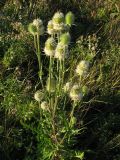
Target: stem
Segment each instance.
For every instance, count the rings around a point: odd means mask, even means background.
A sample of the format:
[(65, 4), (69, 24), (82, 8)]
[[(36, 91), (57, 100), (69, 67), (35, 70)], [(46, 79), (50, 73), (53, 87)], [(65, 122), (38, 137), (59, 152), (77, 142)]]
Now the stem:
[(57, 58), (57, 74), (59, 70), (59, 60)]
[(40, 102), (38, 102), (40, 115), (40, 121), (42, 121), (42, 117), (41, 108)]
[(59, 73), (59, 79), (58, 92), (60, 95), (61, 91), (62, 79), (62, 67), (63, 69), (62, 64), (62, 60), (60, 60)]
[(39, 34), (37, 34), (37, 48), (38, 50), (37, 55), (39, 67), (39, 77), (43, 88), (42, 75), (42, 69), (41, 56), (40, 47), (40, 43)]
[(36, 56), (37, 54), (37, 44), (36, 35), (34, 35), (34, 45), (36, 52)]
[(64, 78), (65, 66), (65, 61), (63, 59), (62, 66), (62, 86), (64, 82)]
[(71, 127), (72, 123), (71, 125), (72, 121), (72, 120), (74, 112), (76, 105), (75, 101), (73, 104), (73, 106), (70, 114), (70, 118), (69, 127)]
[(49, 85), (50, 89), (49, 87), (49, 93), (51, 93), (51, 84), (52, 72), (52, 57), (50, 55), (49, 68)]

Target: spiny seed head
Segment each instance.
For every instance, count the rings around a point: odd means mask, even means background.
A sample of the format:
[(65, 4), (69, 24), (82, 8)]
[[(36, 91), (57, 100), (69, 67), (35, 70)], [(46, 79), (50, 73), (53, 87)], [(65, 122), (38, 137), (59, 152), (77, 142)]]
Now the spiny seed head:
[(44, 51), (47, 56), (54, 56), (55, 53), (56, 43), (54, 39), (55, 38), (50, 37), (50, 39), (49, 37), (45, 43), (45, 46)]
[(74, 22), (74, 18), (75, 20), (74, 14), (70, 11), (66, 14), (65, 19), (65, 23), (69, 25), (70, 27)]
[(76, 73), (80, 75), (80, 76), (84, 75), (83, 76), (87, 74), (89, 67), (89, 62), (84, 60), (80, 61), (76, 68)]
[(71, 90), (70, 93), (70, 98), (74, 101), (80, 101), (82, 99), (83, 95), (80, 89), (79, 85), (74, 85)]
[(42, 20), (38, 18), (33, 20), (33, 24), (37, 27), (41, 27), (43, 24)]
[(44, 28), (42, 20), (38, 18), (39, 19), (34, 19), (33, 21), (33, 25), (36, 26), (37, 30), (37, 34), (42, 35), (43, 35), (44, 31)]
[(61, 12), (56, 12), (53, 17), (53, 24), (59, 24), (64, 23), (64, 14)]
[(41, 109), (45, 111), (49, 110), (49, 106), (48, 102), (44, 101), (41, 103)]
[(71, 37), (69, 33), (69, 32), (65, 33), (60, 36), (60, 42), (65, 45), (68, 45), (70, 43)]
[(64, 31), (65, 29), (65, 24), (63, 23), (58, 24), (54, 23), (53, 22), (53, 27), (55, 31), (55, 32)]
[(51, 20), (48, 22), (47, 29), (48, 34), (52, 35), (52, 34), (56, 33), (55, 32), (52, 20)]
[(53, 27), (56, 32), (61, 31), (63, 31), (65, 28), (65, 24), (64, 23), (65, 19), (64, 18), (64, 14), (61, 12), (56, 12), (53, 17), (52, 21), (53, 23)]
[(42, 91), (40, 90), (39, 90), (35, 92), (34, 96), (35, 100), (39, 102), (43, 99), (44, 95)]
[(64, 45), (60, 42), (59, 44), (58, 42), (58, 44), (55, 51), (55, 58), (60, 59), (58, 60), (63, 60), (67, 57), (68, 53), (68, 46)]

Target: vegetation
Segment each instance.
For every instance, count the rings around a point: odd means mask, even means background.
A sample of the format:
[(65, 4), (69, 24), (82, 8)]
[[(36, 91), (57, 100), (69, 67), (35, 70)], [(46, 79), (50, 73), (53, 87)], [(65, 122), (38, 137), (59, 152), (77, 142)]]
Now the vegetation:
[(1, 52), (0, 59), (0, 146), (0, 159), (3, 160), (68, 160), (105, 160), (120, 160), (120, 69), (120, 31), (119, 27), (120, 11), (120, 5), (118, 0), (95, 0), (97, 1), (89, 0), (85, 1), (69, 0), (64, 1), (60, 0), (53, 1), (41, 0), (31, 0), (27, 1), (23, 0), (12, 0), (4, 1), (0, 4), (1, 12), (1, 35), (0, 48)]

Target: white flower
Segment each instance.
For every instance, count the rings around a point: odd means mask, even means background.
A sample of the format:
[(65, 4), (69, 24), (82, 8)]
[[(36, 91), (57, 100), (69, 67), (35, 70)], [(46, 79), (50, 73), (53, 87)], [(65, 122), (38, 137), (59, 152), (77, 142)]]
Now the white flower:
[(53, 23), (51, 19), (48, 23), (47, 30), (48, 34), (50, 34), (50, 35), (55, 33), (55, 31), (53, 27)]
[(36, 101), (40, 102), (43, 98), (43, 96), (44, 96), (42, 91), (40, 90), (39, 90), (35, 92), (34, 97)]
[(34, 19), (33, 21), (33, 25), (36, 25), (34, 26), (39, 27), (43, 25), (43, 24), (42, 20), (38, 18), (39, 19)]
[(67, 57), (68, 53), (68, 46), (66, 45), (61, 44), (63, 43), (58, 43), (58, 44), (55, 51), (55, 58), (60, 59), (58, 60), (63, 60)]
[(64, 14), (61, 12), (56, 12), (53, 17), (52, 22), (53, 20), (53, 26), (54, 30), (59, 31), (63, 31), (65, 27), (65, 25), (64, 20), (65, 22), (64, 18)]
[(50, 57), (54, 56), (55, 53), (56, 43), (54, 39), (54, 38), (50, 37), (51, 38), (47, 38), (49, 39), (45, 42), (45, 46), (44, 51), (47, 56), (52, 56)]
[(76, 73), (81, 76), (85, 76), (87, 74), (89, 67), (89, 62), (84, 60), (83, 60), (77, 65), (76, 69)]
[(59, 23), (57, 24), (64, 23), (64, 14), (61, 12), (56, 12), (53, 17), (53, 23)]
[(54, 30), (57, 31), (63, 31), (65, 28), (65, 24), (63, 23), (58, 24), (54, 23), (53, 24)]
[(80, 75), (81, 76), (86, 76), (87, 75), (87, 71), (82, 69), (78, 67), (76, 69), (76, 73)]
[(63, 90), (64, 88), (64, 92), (69, 92), (72, 87), (72, 83), (71, 82), (67, 82), (64, 86)]
[(80, 101), (82, 99), (83, 95), (81, 91), (80, 92), (80, 87), (78, 85), (74, 85), (71, 90), (70, 92), (70, 96), (73, 101)]
[(44, 28), (43, 23), (41, 19), (34, 19), (33, 21), (33, 25), (36, 26), (37, 30), (37, 31), (36, 35), (37, 33), (41, 35), (44, 33)]
[(45, 110), (45, 111), (49, 110), (49, 104), (45, 101), (44, 100), (41, 104), (41, 109)]

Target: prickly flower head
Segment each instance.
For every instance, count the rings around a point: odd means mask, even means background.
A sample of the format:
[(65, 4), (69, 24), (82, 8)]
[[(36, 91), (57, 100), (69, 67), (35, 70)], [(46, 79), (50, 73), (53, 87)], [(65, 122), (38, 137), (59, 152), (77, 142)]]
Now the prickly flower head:
[(55, 58), (59, 59), (60, 60), (64, 60), (68, 55), (68, 46), (65, 45), (60, 42), (59, 44), (58, 42), (58, 44), (55, 51)]
[(38, 18), (33, 20), (33, 24), (37, 27), (39, 27), (43, 25), (43, 23), (41, 19)]
[(58, 24), (64, 23), (64, 14), (61, 12), (56, 12), (53, 17), (53, 23)]
[(64, 45), (68, 45), (70, 43), (71, 37), (69, 33), (69, 32), (65, 33), (60, 36), (60, 42)]
[(39, 102), (43, 99), (44, 95), (42, 91), (40, 90), (39, 90), (35, 92), (34, 96), (35, 100)]
[(89, 67), (89, 62), (87, 61), (84, 60), (80, 61), (81, 62), (77, 65), (76, 72), (76, 73), (80, 75), (80, 76), (85, 75), (87, 74)]
[(74, 22), (74, 18), (75, 20), (74, 15), (70, 10), (66, 15), (65, 17), (65, 21), (67, 25), (71, 26)]
[(56, 12), (53, 17), (52, 22), (53, 20), (53, 27), (55, 31), (63, 31), (65, 27), (64, 20), (64, 14), (61, 12)]
[(64, 88), (64, 92), (69, 92), (72, 87), (72, 83), (71, 82), (67, 82), (64, 86), (63, 90)]
[(70, 92), (70, 98), (74, 101), (80, 101), (82, 99), (83, 95), (80, 89), (79, 85), (75, 85), (77, 84), (73, 85), (73, 86)]
[(37, 33), (41, 35), (44, 33), (44, 28), (42, 20), (38, 18), (39, 19), (34, 19), (33, 21), (33, 25), (36, 26), (37, 30)]
[(45, 111), (49, 110), (49, 106), (48, 102), (44, 101), (41, 103), (41, 109)]
[(65, 27), (65, 24), (64, 23), (56, 24), (54, 23), (53, 25), (55, 32), (59, 32), (64, 31)]
[(54, 56), (55, 53), (56, 43), (54, 39), (55, 38), (50, 37), (50, 39), (49, 37), (45, 43), (45, 46), (44, 51), (47, 56), (52, 56), (50, 57)]
[(53, 27), (53, 23), (51, 19), (48, 23), (47, 28), (48, 35), (49, 34), (51, 35), (55, 33), (55, 31)]

